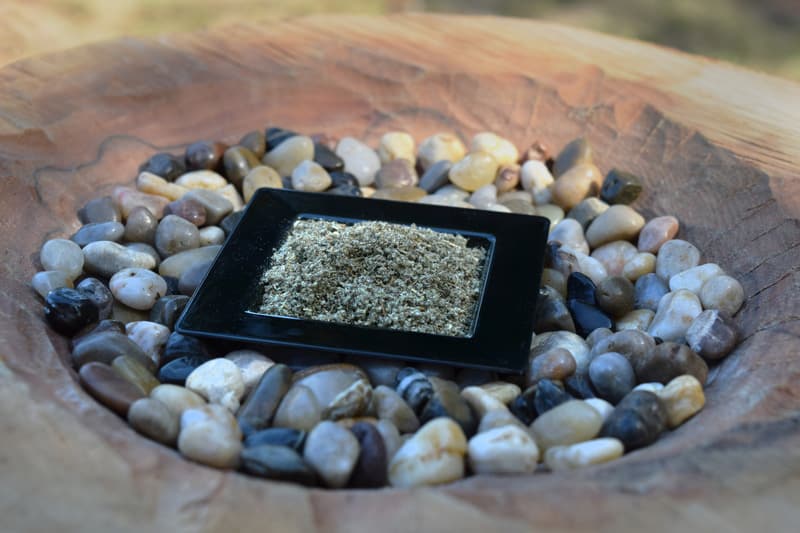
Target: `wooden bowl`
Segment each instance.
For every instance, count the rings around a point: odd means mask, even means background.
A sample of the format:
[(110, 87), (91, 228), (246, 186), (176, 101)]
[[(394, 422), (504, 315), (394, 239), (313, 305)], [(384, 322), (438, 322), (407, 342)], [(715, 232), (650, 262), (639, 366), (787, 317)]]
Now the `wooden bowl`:
[[(337, 531), (376, 530), (629, 531), (645, 529), (785, 530), (796, 527), (800, 474), (800, 185), (800, 85), (660, 48), (543, 23), (499, 18), (404, 16), (387, 18), (317, 17), (260, 27), (238, 25), (207, 32), (150, 40), (124, 39), (22, 61), (0, 70), (1, 289), (0, 408), (0, 522), (5, 530), (214, 530)], [(45, 327), (39, 299), (29, 287), (43, 240), (71, 234), (78, 226), (75, 208), (121, 183), (132, 183), (138, 164), (158, 149), (179, 151), (191, 141), (204, 138), (234, 141), (246, 131), (276, 124), (311, 133), (320, 131), (362, 137), (373, 143), (388, 129), (408, 130), (417, 140), (437, 131), (453, 131), (465, 140), (478, 131), (491, 129), (523, 145), (539, 138), (557, 149), (576, 136), (586, 135), (595, 147), (601, 171), (620, 166), (642, 176), (647, 188), (636, 206), (648, 217), (674, 213), (682, 223), (681, 235), (742, 282), (748, 299), (736, 318), (744, 341), (714, 374), (707, 391), (707, 406), (700, 414), (653, 445), (608, 465), (570, 473), (516, 477), (475, 477), (441, 488), (417, 490), (325, 491), (257, 480), (189, 463), (171, 450), (143, 438), (81, 391), (67, 362), (68, 342)]]

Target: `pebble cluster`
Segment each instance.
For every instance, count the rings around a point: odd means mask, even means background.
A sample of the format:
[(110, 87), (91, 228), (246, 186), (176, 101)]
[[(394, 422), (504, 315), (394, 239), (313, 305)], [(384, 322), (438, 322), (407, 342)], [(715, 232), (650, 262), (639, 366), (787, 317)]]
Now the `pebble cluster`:
[[(578, 138), (553, 158), (539, 141), (521, 152), (512, 142), (492, 133), (479, 133), (467, 148), (457, 136), (441, 132), (418, 144), (404, 131), (383, 135), (376, 150), (354, 138), (309, 137), (279, 128), (250, 132), (232, 147), (213, 142), (194, 142), (179, 156), (159, 152), (142, 165), (134, 187), (117, 187), (110, 195), (89, 201), (77, 212), (83, 226), (68, 239), (49, 239), (40, 250), (41, 271), (32, 278), (32, 287), (45, 301), (45, 318), (54, 330), (71, 338), (71, 360), (86, 391), (145, 436), (176, 449), (186, 458), (212, 467), (238, 469), (250, 475), (328, 487), (410, 487), (451, 482), (469, 474), (528, 474), (538, 470), (568, 470), (606, 462), (653, 442), (703, 409), (708, 366), (729, 354), (738, 336), (730, 317), (744, 304), (743, 287), (717, 264), (701, 262), (701, 251), (678, 236), (679, 220), (667, 215), (647, 221), (631, 206), (643, 189), (639, 177), (615, 168), (603, 177), (586, 140)], [(411, 367), (388, 361), (341, 359), (331, 364), (315, 364), (247, 350), (222, 350), (173, 331), (174, 324), (255, 190), (271, 187), (347, 195), (546, 216), (552, 222), (528, 366), (523, 376), (499, 376), (489, 372), (430, 365)]]

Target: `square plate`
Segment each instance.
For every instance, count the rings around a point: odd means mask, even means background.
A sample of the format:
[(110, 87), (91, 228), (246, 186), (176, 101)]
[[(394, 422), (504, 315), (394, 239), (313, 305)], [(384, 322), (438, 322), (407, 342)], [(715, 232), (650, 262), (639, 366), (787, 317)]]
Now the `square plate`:
[[(176, 326), (177, 332), (187, 335), (373, 357), (391, 358), (520, 373), (527, 362), (549, 223), (544, 217), (410, 203), (265, 188), (257, 191), (236, 228), (230, 235), (204, 280), (191, 299)], [(465, 236), (469, 242), (484, 246), (487, 252), (483, 274), (483, 283), (470, 335), (459, 337), (268, 315), (255, 312), (262, 299), (261, 277), (273, 253), (282, 244), (288, 230), (297, 218), (317, 218), (344, 222), (379, 221), (422, 227)]]

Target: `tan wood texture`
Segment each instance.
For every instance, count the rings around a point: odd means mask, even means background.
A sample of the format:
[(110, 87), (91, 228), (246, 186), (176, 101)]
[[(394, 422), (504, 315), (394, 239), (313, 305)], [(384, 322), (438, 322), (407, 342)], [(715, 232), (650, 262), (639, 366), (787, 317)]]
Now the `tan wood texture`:
[[(275, 26), (237, 25), (214, 31), (149, 40), (124, 39), (22, 61), (0, 70), (0, 419), (0, 530), (7, 531), (458, 531), (796, 531), (800, 510), (800, 193), (800, 85), (657, 47), (538, 22), (493, 18), (400, 16), (387, 18), (323, 17), (294, 20)], [(420, 490), (324, 491), (256, 480), (187, 463), (173, 451), (140, 437), (82, 391), (66, 361), (69, 343), (45, 327), (40, 301), (27, 284), (38, 266), (38, 249), (46, 238), (70, 235), (79, 225), (74, 211), (84, 202), (134, 178), (138, 164), (156, 150), (180, 150), (200, 138), (235, 141), (244, 131), (277, 124), (310, 133), (353, 134), (374, 143), (387, 129), (406, 129), (418, 139), (437, 131), (453, 131), (465, 139), (481, 130), (495, 130), (523, 146), (539, 138), (557, 149), (576, 136), (587, 135), (595, 147), (600, 169), (623, 168), (642, 175), (647, 187), (637, 206), (647, 217), (674, 213), (682, 223), (681, 235), (743, 282), (748, 300), (736, 317), (744, 342), (711, 376), (706, 409), (652, 446), (609, 465), (579, 472), (511, 478), (475, 477), (444, 487)]]

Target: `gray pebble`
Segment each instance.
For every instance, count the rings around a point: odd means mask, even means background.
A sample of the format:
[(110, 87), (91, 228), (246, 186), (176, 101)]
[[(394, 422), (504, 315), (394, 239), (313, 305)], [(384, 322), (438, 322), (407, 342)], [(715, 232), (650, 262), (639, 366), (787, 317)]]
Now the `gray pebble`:
[(125, 226), (124, 238), (128, 241), (133, 242), (153, 243), (158, 225), (158, 219), (145, 207), (141, 206), (133, 209), (129, 214), (126, 221)]
[(585, 229), (601, 214), (607, 210), (610, 206), (598, 198), (594, 197), (590, 197), (583, 200), (569, 211), (567, 217), (577, 220), (583, 227)]
[(640, 277), (636, 282), (634, 290), (634, 305), (636, 309), (648, 309), (655, 312), (661, 299), (669, 290), (667, 283), (656, 274), (652, 273)]
[(35, 273), (31, 281), (32, 288), (44, 299), (51, 290), (59, 288), (73, 288), (73, 282), (65, 272), (59, 271), (42, 271)]
[(612, 413), (605, 421), (600, 432), (600, 437), (612, 437), (621, 441), (627, 451), (643, 447), (655, 442), (661, 433), (666, 429), (667, 415), (665, 408), (657, 396), (649, 391), (638, 390), (630, 393), (620, 402)]
[(82, 252), (80, 246), (70, 240), (62, 239), (51, 239), (44, 243), (40, 252), (40, 261), (45, 270), (53, 271), (54, 270), (64, 272), (69, 279), (73, 280), (81, 274), (84, 266), (85, 260)]
[(216, 192), (202, 189), (195, 189), (184, 195), (183, 199), (190, 199), (196, 201), (206, 209), (206, 223), (209, 225), (215, 225), (223, 219), (227, 215), (233, 211), (233, 204), (227, 199)]
[(116, 357), (124, 355), (134, 358), (151, 372), (155, 370), (153, 362), (134, 342), (125, 335), (114, 331), (104, 331), (99, 333), (87, 335), (73, 348), (72, 357), (73, 366), (77, 369), (90, 362), (98, 362), (110, 365)]
[(104, 197), (96, 198), (88, 201), (83, 207), (78, 210), (77, 214), (80, 221), (84, 224), (107, 222), (121, 222), (121, 213), (109, 195)]
[(213, 262), (214, 261), (206, 261), (195, 265), (186, 270), (180, 278), (179, 283), (179, 290), (183, 295), (191, 296), (199, 286), (205, 277)]
[(167, 215), (160, 222), (157, 229), (155, 237), (155, 246), (157, 250), (162, 257), (167, 257), (187, 250), (196, 249), (199, 245), (199, 233), (197, 227), (190, 222), (176, 215)]
[(74, 242), (82, 247), (90, 243), (103, 240), (116, 242), (122, 239), (124, 234), (125, 228), (121, 223), (114, 221), (109, 222), (91, 223), (83, 226), (74, 234), (69, 238)]
[(144, 253), (133, 251), (115, 242), (107, 241), (99, 241), (88, 244), (83, 250), (85, 270), (89, 273), (108, 278), (125, 268), (136, 268), (151, 269), (155, 268), (155, 262), (152, 257)]
[(636, 381), (633, 369), (627, 359), (618, 353), (610, 352), (595, 357), (589, 365), (589, 376), (599, 397), (608, 401), (613, 404), (617, 403), (635, 387)]
[(316, 476), (313, 470), (296, 451), (286, 446), (263, 444), (242, 450), (240, 457), (241, 467), (248, 474), (269, 479), (292, 482), (308, 486), (316, 485)]
[(445, 159), (435, 163), (428, 168), (421, 177), (419, 181), (419, 187), (431, 193), (441, 188), (449, 183), (449, 171), (453, 163)]
[(158, 269), (160, 275), (175, 277), (179, 279), (183, 274), (187, 270), (198, 263), (209, 261), (214, 259), (221, 249), (221, 245), (213, 245), (184, 251), (171, 256), (162, 261)]

